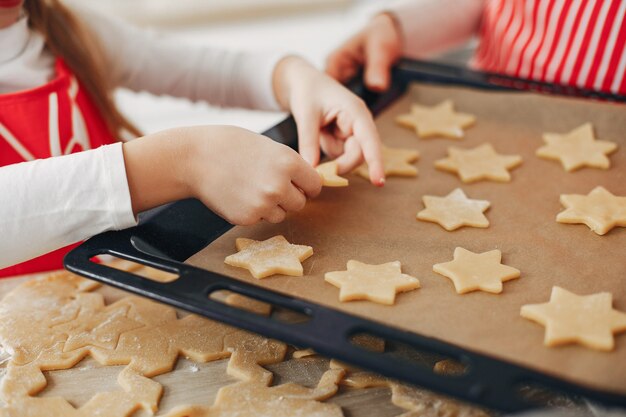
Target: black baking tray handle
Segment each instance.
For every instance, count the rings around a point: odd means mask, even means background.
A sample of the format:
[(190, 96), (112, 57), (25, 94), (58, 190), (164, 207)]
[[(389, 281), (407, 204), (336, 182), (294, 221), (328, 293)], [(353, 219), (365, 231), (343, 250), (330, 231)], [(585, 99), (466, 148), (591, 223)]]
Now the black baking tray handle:
[[(511, 412), (527, 410), (539, 406), (524, 399), (520, 391), (527, 385), (543, 387), (552, 391), (578, 395), (609, 405), (626, 406), (626, 397), (589, 389), (434, 339), (383, 325), (379, 323), (275, 292), (173, 260), (151, 255), (137, 249), (133, 243), (132, 235), (126, 231), (129, 239), (120, 240), (114, 231), (96, 236), (68, 254), (65, 262), (70, 271), (115, 287), (137, 294), (216, 320), (298, 346), (312, 347), (318, 353), (415, 385), (423, 387), (496, 410)], [(351, 336), (364, 333), (407, 346), (418, 351), (453, 359), (466, 366), (466, 373), (459, 376), (447, 376), (436, 374), (431, 369), (405, 359), (364, 350), (351, 342)], [(309, 318), (305, 322), (288, 323), (232, 307), (208, 297), (217, 290), (227, 290), (305, 315)], [(168, 283), (157, 282), (132, 273), (94, 262), (93, 257), (105, 254), (145, 265), (178, 275), (179, 279)]]

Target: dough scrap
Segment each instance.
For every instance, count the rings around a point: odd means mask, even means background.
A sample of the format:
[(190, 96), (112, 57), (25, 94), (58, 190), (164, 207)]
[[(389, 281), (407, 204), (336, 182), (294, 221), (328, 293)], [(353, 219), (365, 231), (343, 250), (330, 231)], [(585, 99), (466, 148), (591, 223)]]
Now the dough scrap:
[(330, 397), (336, 393), (344, 372), (340, 370), (328, 370), (323, 374), (316, 388), (307, 388), (297, 384), (291, 383), (270, 387), (258, 382), (241, 382), (222, 387), (218, 392), (214, 405), (209, 407), (203, 406), (186, 406), (178, 407), (168, 413), (166, 417), (227, 417), (234, 416), (279, 417), (307, 416), (312, 417), (337, 417), (344, 416), (339, 405), (319, 402)]
[(303, 268), (301, 262), (313, 255), (313, 248), (309, 246), (290, 244), (281, 234), (263, 241), (256, 241), (251, 239), (241, 238), (236, 238), (236, 247), (238, 252), (225, 258), (225, 263), (232, 266), (248, 269), (254, 278), (261, 279), (276, 274), (280, 274), (294, 276), (303, 276)]
[[(374, 352), (384, 352), (385, 348), (385, 340), (375, 336), (365, 333), (359, 333), (351, 337), (351, 343), (366, 350)], [(330, 369), (342, 369), (347, 371), (356, 370), (357, 368), (335, 359), (331, 359), (329, 365)], [(292, 358), (299, 359), (317, 355), (317, 352), (310, 348), (308, 349), (304, 349), (293, 351)]]
[(306, 349), (301, 349), (297, 350), (292, 353), (292, 357), (296, 359), (301, 359), (303, 358), (317, 355), (317, 353), (312, 349), (308, 348)]
[(435, 168), (442, 170), (457, 173), (463, 183), (470, 183), (482, 180), (490, 180), (498, 182), (510, 182), (511, 178), (509, 171), (522, 163), (522, 158), (518, 155), (502, 155), (497, 153), (491, 144), (486, 143), (471, 149), (463, 149), (455, 147), (449, 147), (448, 150), (449, 157), (435, 161)]
[(227, 296), (225, 300), (225, 304), (232, 306), (255, 313), (260, 315), (267, 316), (271, 314), (272, 309), (272, 305), (237, 293), (232, 293)]
[(565, 134), (550, 133), (546, 133), (542, 136), (546, 144), (536, 151), (536, 155), (542, 158), (560, 161), (563, 167), (566, 171), (571, 172), (584, 167), (606, 169), (610, 168), (610, 159), (606, 156), (617, 150), (617, 144), (612, 142), (600, 140), (596, 140), (594, 136), (593, 127), (591, 123), (586, 123)]
[(614, 333), (626, 332), (626, 314), (612, 308), (612, 294), (607, 292), (596, 293), (589, 295), (578, 295), (557, 286), (553, 286), (549, 303), (523, 305), (520, 313), (522, 317), (536, 322), (545, 326), (544, 344), (549, 347), (573, 343), (577, 343), (596, 350), (609, 351), (614, 350)]
[(395, 405), (407, 411), (406, 413), (401, 414), (401, 417), (447, 417), (451, 416), (460, 417), (487, 417), (490, 415), (478, 408), (468, 405), (438, 394), (425, 390), (409, 386), (381, 376), (367, 372), (350, 373), (342, 382), (343, 385), (357, 389), (362, 389), (376, 387), (388, 387), (391, 391), (391, 402)]
[(420, 287), (419, 280), (411, 276), (401, 273), (401, 263), (397, 261), (376, 265), (367, 264), (351, 259), (347, 264), (347, 270), (330, 272), (325, 273), (325, 281), (340, 288), (339, 300), (343, 302), (355, 300), (368, 300), (387, 305), (394, 305), (396, 293), (413, 290)]
[(588, 195), (570, 194), (564, 194), (560, 196), (560, 202), (566, 209), (557, 215), (556, 219), (558, 223), (575, 224), (585, 224), (598, 235), (603, 235), (607, 233), (615, 227), (626, 227), (626, 196), (616, 196), (603, 187), (599, 186), (593, 189)]
[(454, 260), (449, 262), (436, 264), (433, 267), (433, 271), (442, 275), (452, 280), (458, 294), (464, 294), (473, 291), (479, 290), (491, 293), (501, 293), (503, 289), (503, 282), (520, 277), (520, 270), (501, 263), (501, 251), (497, 250), (493, 250), (482, 253), (474, 253), (461, 247), (457, 247), (454, 252)]
[(337, 175), (338, 169), (338, 165), (336, 161), (331, 161), (320, 164), (316, 168), (316, 169), (322, 180), (322, 185), (328, 187), (344, 187), (349, 185), (349, 180), (341, 176)]
[(0, 409), (0, 417), (39, 417), (43, 416), (50, 417), (91, 417), (95, 416), (106, 417), (125, 417), (133, 414), (141, 408), (151, 413), (156, 412), (158, 402), (162, 394), (162, 386), (158, 383), (135, 373), (129, 369), (125, 369), (118, 375), (118, 382), (123, 390), (97, 393), (86, 403), (78, 409), (74, 408), (68, 401), (60, 397), (27, 397), (16, 399)]
[[(418, 169), (412, 164), (418, 160), (420, 155), (418, 151), (413, 149), (397, 148), (391, 148), (383, 145), (382, 150), (383, 163), (384, 167), (384, 172), (386, 176), (392, 176), (415, 177), (418, 173)], [(355, 169), (353, 173), (369, 180), (369, 166), (365, 163)]]
[[(351, 343), (365, 350), (373, 352), (381, 353), (385, 351), (385, 340), (375, 336), (366, 333), (362, 333), (352, 336)], [(360, 370), (360, 368), (332, 358), (328, 366), (332, 369), (341, 369), (349, 372)]]
[(444, 137), (452, 139), (462, 139), (464, 135), (463, 129), (470, 127), (475, 123), (476, 117), (470, 114), (455, 112), (452, 100), (446, 100), (432, 107), (415, 104), (412, 105), (410, 113), (400, 115), (396, 118), (396, 122), (402, 126), (409, 128), (415, 129), (417, 136), (421, 138), (440, 137)]
[(463, 375), (468, 372), (468, 367), (464, 365), (460, 362), (452, 359), (445, 359), (443, 360), (437, 361), (433, 367), (433, 372), (437, 374), (451, 376), (459, 376)]
[(490, 201), (469, 199), (461, 188), (457, 188), (444, 197), (440, 197), (427, 195), (423, 196), (423, 200), (425, 208), (417, 213), (417, 219), (425, 221), (435, 222), (442, 226), (445, 230), (452, 231), (464, 226), (468, 226), (480, 228), (485, 228), (489, 226), (489, 221), (483, 213), (490, 207)]

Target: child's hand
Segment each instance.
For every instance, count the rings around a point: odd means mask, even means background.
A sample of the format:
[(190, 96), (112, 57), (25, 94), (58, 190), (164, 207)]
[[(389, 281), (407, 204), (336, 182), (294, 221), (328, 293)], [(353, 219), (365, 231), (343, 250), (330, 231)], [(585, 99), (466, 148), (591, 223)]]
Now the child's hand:
[(395, 61), (402, 55), (402, 35), (394, 19), (389, 14), (383, 13), (373, 18), (364, 29), (349, 39), (337, 49), (328, 56), (326, 72), (339, 81), (344, 82), (355, 76), (360, 68), (364, 66), (364, 80), (367, 87), (375, 91), (384, 91), (388, 89), (390, 84), (390, 70)]
[(376, 185), (383, 185), (385, 181), (379, 136), (371, 114), (362, 100), (328, 76), (318, 71), (305, 61), (297, 57), (288, 57), (279, 62), (274, 73), (274, 88), (277, 98), (281, 105), (291, 111), (297, 124), (300, 153), (304, 159), (313, 166), (318, 165), (320, 147), (329, 157), (337, 160), (340, 174), (353, 170), (365, 160), (368, 164), (371, 182)]
[(287, 212), (302, 210), (305, 205), (307, 197), (315, 197), (321, 191), (321, 179), (317, 172), (292, 149), (261, 135), (239, 128), (227, 126), (199, 126), (168, 130), (124, 144), (124, 155), (134, 213), (174, 200), (191, 197), (197, 198), (213, 211), (233, 224), (250, 225), (263, 219), (275, 223), (283, 221)]

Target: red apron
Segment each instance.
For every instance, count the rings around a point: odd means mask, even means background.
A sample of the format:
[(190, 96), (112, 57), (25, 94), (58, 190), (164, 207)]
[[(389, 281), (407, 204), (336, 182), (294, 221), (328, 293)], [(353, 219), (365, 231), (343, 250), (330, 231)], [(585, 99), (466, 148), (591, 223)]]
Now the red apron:
[[(56, 75), (53, 80), (37, 88), (0, 95), (0, 167), (21, 162), (69, 154), (95, 148), (115, 142), (99, 112), (68, 67), (58, 58), (55, 67)], [(62, 258), (75, 244), (20, 264), (0, 270), (0, 277), (47, 271), (62, 268)]]

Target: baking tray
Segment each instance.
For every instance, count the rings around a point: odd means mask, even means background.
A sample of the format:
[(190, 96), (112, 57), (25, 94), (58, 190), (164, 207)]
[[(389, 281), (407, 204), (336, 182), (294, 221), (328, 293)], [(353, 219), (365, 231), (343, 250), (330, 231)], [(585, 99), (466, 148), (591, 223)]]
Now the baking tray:
[[(576, 384), (499, 359), (418, 334), (405, 331), (304, 300), (279, 293), (183, 263), (187, 259), (227, 232), (232, 226), (194, 200), (184, 200), (143, 214), (137, 227), (118, 232), (108, 232), (90, 239), (66, 256), (65, 264), (70, 271), (195, 313), (299, 346), (310, 347), (322, 354), (410, 383), (501, 411), (521, 411), (538, 406), (520, 394), (520, 389), (528, 385), (540, 386), (552, 391), (577, 395), (607, 404), (626, 406), (625, 396)], [(521, 89), (626, 102), (624, 97), (554, 86), (426, 62), (403, 60), (394, 70), (394, 84), (387, 93), (380, 95), (368, 91), (357, 81), (350, 87), (365, 100), (376, 115), (405, 93), (408, 84), (413, 81), (438, 83), (494, 90)], [(357, 347), (350, 342), (351, 335), (368, 333), (421, 351), (455, 359), (468, 367), (464, 375), (452, 377), (436, 374), (420, 365), (394, 356), (377, 354)], [(296, 324), (260, 316), (228, 306), (208, 297), (218, 290), (230, 290), (308, 316), (308, 321)], [(93, 256), (107, 254), (177, 274), (180, 278), (170, 283), (159, 283), (90, 261)], [(275, 140), (295, 148), (296, 132), (293, 120), (289, 118), (264, 133)]]

